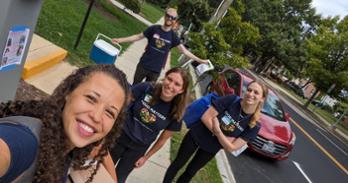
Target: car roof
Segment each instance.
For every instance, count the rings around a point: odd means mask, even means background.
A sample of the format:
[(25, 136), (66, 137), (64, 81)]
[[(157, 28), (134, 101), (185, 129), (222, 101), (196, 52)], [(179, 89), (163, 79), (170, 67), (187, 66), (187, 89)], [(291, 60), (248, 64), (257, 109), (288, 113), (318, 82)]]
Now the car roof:
[[(255, 78), (250, 75), (245, 71), (239, 70), (241, 69), (235, 69), (235, 71), (239, 73), (241, 75), (242, 79), (243, 80), (247, 82), (247, 83), (251, 83), (250, 82), (255, 80)], [(274, 95), (276, 95), (277, 96), (275, 92), (269, 87), (266, 85), (268, 89), (268, 93)], [(258, 81), (260, 81), (264, 83), (265, 85), (264, 81), (259, 79)]]

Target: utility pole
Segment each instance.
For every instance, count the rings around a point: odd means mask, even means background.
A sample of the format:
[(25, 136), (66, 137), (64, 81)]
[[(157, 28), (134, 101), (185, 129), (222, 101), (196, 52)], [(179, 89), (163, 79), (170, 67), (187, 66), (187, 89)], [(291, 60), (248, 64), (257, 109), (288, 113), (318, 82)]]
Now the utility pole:
[(96, 0), (91, 0), (88, 8), (83, 21), (81, 26), (76, 40), (74, 45), (74, 49), (77, 49), (78, 46), (82, 35), (86, 24), (92, 8), (95, 1)]
[(217, 26), (219, 24), (221, 20), (225, 15), (226, 14), (228, 9), (232, 3), (234, 1), (232, 0), (222, 0), (216, 11), (209, 21), (209, 23), (216, 22), (217, 22)]
[(3, 102), (15, 99), (15, 95), (23, 68), (25, 63), (29, 48), (41, 9), (43, 0), (1, 0), (0, 3), (0, 83), (1, 87), (0, 92), (0, 101)]

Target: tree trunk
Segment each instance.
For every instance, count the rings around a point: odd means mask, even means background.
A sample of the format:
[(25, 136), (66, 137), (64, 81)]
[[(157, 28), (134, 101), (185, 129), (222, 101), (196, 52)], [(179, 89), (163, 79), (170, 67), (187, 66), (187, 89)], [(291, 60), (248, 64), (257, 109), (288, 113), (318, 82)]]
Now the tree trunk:
[(210, 18), (209, 23), (214, 22), (218, 22), (224, 17), (225, 13), (228, 9), (232, 3), (234, 1), (232, 0), (222, 0), (219, 6), (212, 17)]
[(263, 65), (260, 73), (262, 73), (266, 72), (268, 68), (272, 65), (274, 58), (273, 56), (272, 58), (271, 58), (267, 60), (266, 61), (264, 65)]
[(304, 107), (308, 108), (309, 105), (313, 100), (317, 94), (318, 94), (319, 90), (317, 87), (315, 91), (313, 94), (307, 101), (304, 105)]
[(309, 80), (300, 88), (303, 89), (308, 85), (313, 82), (310, 80)]

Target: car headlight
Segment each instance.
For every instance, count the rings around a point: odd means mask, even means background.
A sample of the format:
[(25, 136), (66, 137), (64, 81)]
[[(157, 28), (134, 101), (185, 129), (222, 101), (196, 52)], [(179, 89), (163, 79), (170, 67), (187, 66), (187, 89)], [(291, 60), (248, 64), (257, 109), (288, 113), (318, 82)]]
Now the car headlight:
[(289, 143), (290, 144), (293, 146), (294, 145), (296, 140), (296, 136), (294, 132), (292, 132), (292, 138)]

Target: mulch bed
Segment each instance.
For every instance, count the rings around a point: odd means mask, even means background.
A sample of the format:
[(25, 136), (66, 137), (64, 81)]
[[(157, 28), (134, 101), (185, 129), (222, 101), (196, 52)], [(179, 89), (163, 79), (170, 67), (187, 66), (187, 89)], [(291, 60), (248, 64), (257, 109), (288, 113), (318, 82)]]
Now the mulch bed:
[(15, 100), (39, 100), (47, 98), (49, 95), (33, 86), (27, 83), (21, 79), (18, 86), (15, 97)]

